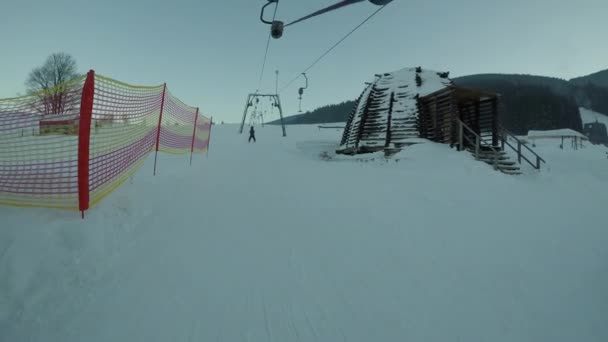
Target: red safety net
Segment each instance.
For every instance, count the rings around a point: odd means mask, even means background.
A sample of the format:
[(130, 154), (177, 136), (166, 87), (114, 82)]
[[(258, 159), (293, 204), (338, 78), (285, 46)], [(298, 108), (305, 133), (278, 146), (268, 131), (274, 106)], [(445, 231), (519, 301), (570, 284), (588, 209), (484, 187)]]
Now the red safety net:
[(28, 96), (11, 99), (0, 99), (0, 204), (86, 210), (98, 203), (137, 171), (151, 151), (160, 151), (177, 154), (207, 152), (211, 124), (210, 120), (198, 113), (198, 109), (186, 105), (169, 92), (165, 85), (148, 87), (131, 85), (98, 75), (91, 71), (87, 75), (52, 89)]

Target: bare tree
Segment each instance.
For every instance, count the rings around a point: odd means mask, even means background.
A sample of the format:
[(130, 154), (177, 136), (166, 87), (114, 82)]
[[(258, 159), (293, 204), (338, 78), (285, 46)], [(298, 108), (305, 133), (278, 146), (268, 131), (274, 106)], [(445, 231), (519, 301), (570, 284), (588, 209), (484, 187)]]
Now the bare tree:
[(78, 77), (76, 62), (74, 58), (70, 55), (65, 53), (54, 53), (48, 57), (43, 65), (32, 70), (25, 83), (29, 95), (35, 95), (38, 99), (35, 105), (36, 110), (43, 115), (58, 115), (63, 114), (73, 106), (69, 106), (73, 101), (74, 89), (68, 82)]

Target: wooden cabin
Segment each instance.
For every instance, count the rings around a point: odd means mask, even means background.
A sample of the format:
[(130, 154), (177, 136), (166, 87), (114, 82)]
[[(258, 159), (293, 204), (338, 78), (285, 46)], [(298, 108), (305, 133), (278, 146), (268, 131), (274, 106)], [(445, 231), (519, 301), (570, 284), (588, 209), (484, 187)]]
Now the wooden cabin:
[[(367, 84), (348, 118), (337, 153), (351, 155), (383, 151), (387, 157), (411, 145), (431, 141), (448, 144), (452, 147), (457, 147), (459, 151), (466, 150), (473, 154), (475, 159), (491, 165), (494, 169), (510, 175), (521, 174), (519, 164), (526, 162), (536, 169), (540, 169), (543, 159), (521, 140), (501, 127), (498, 120), (499, 94), (456, 86), (449, 80), (449, 73), (426, 70), (419, 67), (402, 69), (395, 72), (375, 75), (375, 79)], [(507, 151), (507, 147), (515, 153), (516, 161), (512, 161)]]
[(594, 144), (608, 144), (608, 131), (605, 124), (596, 121), (596, 122), (584, 124), (584, 131), (585, 135), (589, 138), (590, 142)]
[(498, 104), (499, 98), (497, 94), (450, 85), (436, 92), (418, 98), (418, 129), (421, 137), (437, 142), (449, 144), (453, 146), (459, 143), (458, 128), (459, 121), (468, 127), (463, 133), (472, 135), (472, 131), (480, 136), (484, 145), (499, 146)]
[[(340, 145), (336, 152), (342, 154), (354, 154), (384, 151), (388, 154), (396, 152), (407, 146), (421, 142), (421, 138), (452, 145), (474, 141), (480, 136), (480, 145), (489, 146), (499, 146), (499, 133), (497, 117), (498, 95), (456, 86), (452, 83), (447, 72), (436, 72), (418, 67), (399, 70), (394, 72), (377, 75), (374, 81), (368, 83), (348, 118)], [(460, 121), (466, 128), (463, 134), (465, 139), (459, 135)]]
[(60, 118), (56, 119), (44, 119), (39, 121), (39, 135), (78, 135), (79, 128), (79, 124), (77, 119), (66, 120), (65, 118)]

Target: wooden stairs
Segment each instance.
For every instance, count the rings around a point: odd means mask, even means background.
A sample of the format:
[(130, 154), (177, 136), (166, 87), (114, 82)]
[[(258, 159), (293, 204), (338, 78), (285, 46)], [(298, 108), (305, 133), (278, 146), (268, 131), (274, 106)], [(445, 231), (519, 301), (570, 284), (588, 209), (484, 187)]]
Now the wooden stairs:
[(498, 151), (482, 146), (477, 155), (474, 148), (468, 147), (467, 150), (478, 160), (484, 162), (493, 167), (497, 170), (503, 173), (511, 175), (518, 175), (522, 173), (519, 164), (511, 159), (505, 151), (499, 150)]
[[(492, 140), (483, 137), (460, 120), (456, 120), (457, 136), (457, 144), (458, 150), (466, 150), (472, 154), (477, 160), (487, 163), (495, 169), (505, 174), (514, 175), (522, 174), (521, 169), (522, 159), (539, 171), (542, 163), (546, 162), (540, 156), (512, 134), (502, 128), (500, 136), (498, 138), (500, 145), (494, 145)], [(506, 146), (516, 152), (517, 160), (512, 160), (508, 153), (504, 150)], [(535, 158), (535, 162), (530, 161)]]

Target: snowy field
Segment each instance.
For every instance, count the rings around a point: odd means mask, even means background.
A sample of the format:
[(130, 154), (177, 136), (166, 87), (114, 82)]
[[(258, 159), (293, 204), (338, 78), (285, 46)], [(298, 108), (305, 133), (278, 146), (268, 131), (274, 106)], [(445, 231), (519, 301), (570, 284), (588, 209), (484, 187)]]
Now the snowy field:
[(78, 212), (0, 207), (0, 342), (35, 341), (276, 341), (464, 341), (565, 341), (608, 342), (608, 149), (587, 144), (581, 150), (559, 149), (559, 141), (540, 140), (536, 149), (547, 162), (540, 173), (524, 168), (524, 176), (505, 176), (470, 156), (433, 143), (415, 145), (388, 162), (379, 155), (351, 158), (333, 155), (341, 130), (320, 130), (315, 126), (289, 126), (287, 139), (280, 136), (280, 127), (258, 128), (258, 144), (247, 144), (247, 135), (236, 135), (237, 125), (214, 125), (209, 157), (196, 156), (191, 168), (186, 157), (159, 155), (158, 175), (153, 178), (151, 157), (137, 175), (90, 212), (83, 222)]

